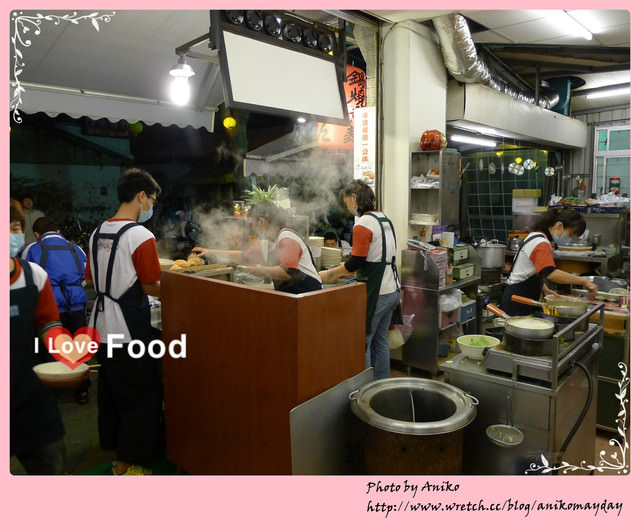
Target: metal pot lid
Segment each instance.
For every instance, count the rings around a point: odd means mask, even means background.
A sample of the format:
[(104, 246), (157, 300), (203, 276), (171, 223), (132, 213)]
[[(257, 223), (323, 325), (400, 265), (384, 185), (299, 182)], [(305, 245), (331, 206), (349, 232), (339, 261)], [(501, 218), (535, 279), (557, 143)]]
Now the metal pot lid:
[[(476, 408), (477, 400), (452, 385), (435, 380), (412, 377), (397, 377), (374, 381), (349, 394), (351, 410), (360, 420), (376, 428), (399, 434), (410, 435), (439, 435), (453, 432), (463, 428), (473, 421), (476, 415)], [(420, 403), (420, 397), (429, 396), (431, 402), (436, 401), (443, 407), (448, 415), (438, 420), (414, 421), (397, 419), (380, 413), (374, 408), (384, 396), (398, 394), (403, 395), (407, 393), (407, 402), (412, 403), (416, 398), (416, 405)]]

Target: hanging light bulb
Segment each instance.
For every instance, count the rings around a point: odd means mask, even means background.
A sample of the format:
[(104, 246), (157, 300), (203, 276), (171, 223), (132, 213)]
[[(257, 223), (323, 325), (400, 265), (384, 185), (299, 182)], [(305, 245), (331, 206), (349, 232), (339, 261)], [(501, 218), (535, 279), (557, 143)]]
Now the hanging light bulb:
[(173, 103), (181, 106), (185, 105), (189, 102), (190, 98), (191, 92), (190, 86), (187, 78), (176, 77), (172, 82), (170, 88), (170, 97)]
[(189, 82), (189, 78), (195, 74), (192, 68), (186, 62), (184, 56), (179, 58), (179, 59), (177, 64), (170, 70), (170, 74), (173, 78), (170, 88), (170, 97), (173, 103), (177, 105), (185, 105), (189, 102), (191, 93)]

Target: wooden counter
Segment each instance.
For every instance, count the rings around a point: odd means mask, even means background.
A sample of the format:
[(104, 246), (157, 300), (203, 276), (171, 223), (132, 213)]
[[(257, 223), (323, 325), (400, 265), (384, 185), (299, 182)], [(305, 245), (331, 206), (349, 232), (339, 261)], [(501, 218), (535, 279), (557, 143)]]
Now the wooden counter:
[(187, 357), (183, 359), (163, 358), (167, 440), (167, 457), (186, 472), (192, 474), (291, 474), (289, 411), (294, 407), (362, 371), (365, 363), (365, 334), (366, 288), (364, 284), (353, 284), (299, 295), (295, 295), (195, 276), (162, 271), (162, 336), (166, 344), (186, 333)]

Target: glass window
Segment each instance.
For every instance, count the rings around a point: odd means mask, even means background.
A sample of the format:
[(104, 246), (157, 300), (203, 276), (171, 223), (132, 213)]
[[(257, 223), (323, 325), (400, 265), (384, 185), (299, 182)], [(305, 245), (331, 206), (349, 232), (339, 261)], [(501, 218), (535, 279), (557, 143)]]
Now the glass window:
[(596, 129), (594, 139), (596, 143), (594, 154), (594, 166), (593, 170), (594, 176), (593, 191), (605, 193), (609, 191), (611, 178), (619, 178), (620, 193), (625, 193), (630, 197), (630, 127), (624, 127), (602, 128)]
[(629, 128), (624, 130), (613, 130), (610, 132), (609, 143), (609, 151), (620, 150), (630, 150), (630, 132)]
[(599, 131), (598, 134), (598, 145), (597, 150), (600, 151), (606, 151), (607, 149), (608, 137), (608, 131), (604, 130), (606, 131)]

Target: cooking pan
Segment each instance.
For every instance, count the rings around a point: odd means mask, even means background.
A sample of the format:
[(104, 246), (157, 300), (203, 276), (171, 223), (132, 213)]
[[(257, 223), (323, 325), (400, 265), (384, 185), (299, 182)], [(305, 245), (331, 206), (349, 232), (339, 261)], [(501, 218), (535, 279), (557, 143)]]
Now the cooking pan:
[(542, 302), (518, 295), (511, 295), (512, 301), (528, 305), (541, 307), (546, 315), (566, 317), (579, 317), (587, 311), (589, 305), (588, 303), (560, 296), (550, 295), (545, 296)]
[(505, 332), (513, 336), (532, 339), (543, 339), (550, 338), (553, 334), (555, 329), (555, 325), (552, 321), (531, 316), (518, 316), (512, 317), (497, 307), (492, 304), (487, 304), (486, 309), (505, 320)]

